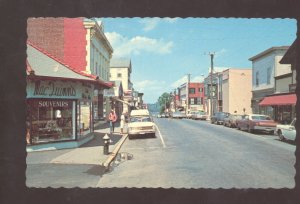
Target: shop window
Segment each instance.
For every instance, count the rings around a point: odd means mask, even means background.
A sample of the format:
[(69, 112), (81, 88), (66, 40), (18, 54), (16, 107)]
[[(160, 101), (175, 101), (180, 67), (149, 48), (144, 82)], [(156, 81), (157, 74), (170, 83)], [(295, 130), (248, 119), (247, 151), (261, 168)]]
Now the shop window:
[(91, 102), (89, 101), (81, 101), (78, 103), (77, 110), (77, 134), (79, 138), (84, 136), (92, 131), (91, 119), (92, 115), (91, 106)]
[(189, 94), (195, 94), (195, 88), (189, 88)]
[(271, 78), (271, 68), (270, 66), (267, 70), (267, 84), (270, 84)]
[(74, 106), (73, 101), (69, 100), (42, 100), (36, 99), (38, 100), (32, 100), (28, 103), (30, 110), (30, 139), (31, 143), (42, 143), (61, 140), (68, 140), (75, 139), (73, 129), (73, 117), (75, 117), (73, 111)]
[(256, 75), (256, 86), (259, 86), (259, 72), (257, 70)]

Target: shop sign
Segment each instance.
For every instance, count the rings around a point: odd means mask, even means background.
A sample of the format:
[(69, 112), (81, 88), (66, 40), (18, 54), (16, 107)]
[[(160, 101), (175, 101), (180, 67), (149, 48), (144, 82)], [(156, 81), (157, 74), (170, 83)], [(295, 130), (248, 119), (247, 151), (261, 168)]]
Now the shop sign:
[(104, 97), (114, 97), (115, 95), (114, 88), (109, 88), (111, 89), (104, 89), (103, 93)]
[(51, 81), (36, 81), (32, 82), (29, 82), (27, 86), (27, 98), (52, 98), (73, 99), (92, 99), (93, 93), (93, 88), (87, 87), (82, 85), (82, 83), (71, 82)]
[(48, 100), (50, 101), (38, 101), (38, 107), (49, 107), (58, 108), (56, 107), (64, 108), (68, 108), (69, 106), (69, 102), (67, 101), (54, 101)]

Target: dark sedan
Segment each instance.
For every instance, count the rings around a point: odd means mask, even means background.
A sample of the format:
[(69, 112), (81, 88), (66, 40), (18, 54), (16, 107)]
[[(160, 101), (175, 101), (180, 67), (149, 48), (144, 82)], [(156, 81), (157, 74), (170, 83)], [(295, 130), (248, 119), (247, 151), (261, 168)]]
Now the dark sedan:
[(223, 124), (224, 120), (224, 118), (229, 116), (230, 114), (226, 112), (216, 112), (216, 114), (215, 112), (211, 118), (211, 123), (214, 124)]

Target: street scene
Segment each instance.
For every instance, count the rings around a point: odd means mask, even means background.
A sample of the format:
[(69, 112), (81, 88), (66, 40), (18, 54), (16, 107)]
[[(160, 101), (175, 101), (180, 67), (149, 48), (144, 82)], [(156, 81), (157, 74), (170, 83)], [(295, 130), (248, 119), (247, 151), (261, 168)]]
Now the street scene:
[(207, 19), (191, 18), (187, 19), (173, 18), (89, 18), (29, 18), (27, 22), (27, 84), (26, 89), (27, 93), (26, 136), (25, 134), (27, 156), (26, 185), (30, 187), (101, 188), (125, 187), (170, 188), (295, 188), (296, 112), (296, 21), (285, 19)]

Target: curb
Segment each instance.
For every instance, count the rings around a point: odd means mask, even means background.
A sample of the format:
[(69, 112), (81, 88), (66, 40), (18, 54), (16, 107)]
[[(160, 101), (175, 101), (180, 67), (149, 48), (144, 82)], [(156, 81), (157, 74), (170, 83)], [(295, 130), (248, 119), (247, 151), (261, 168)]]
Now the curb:
[(105, 167), (105, 171), (107, 171), (108, 170), (111, 163), (115, 158), (117, 155), (121, 147), (127, 138), (128, 136), (128, 134), (125, 134), (117, 144), (113, 151), (112, 152), (106, 160), (106, 161), (102, 163), (102, 167), (103, 166)]

